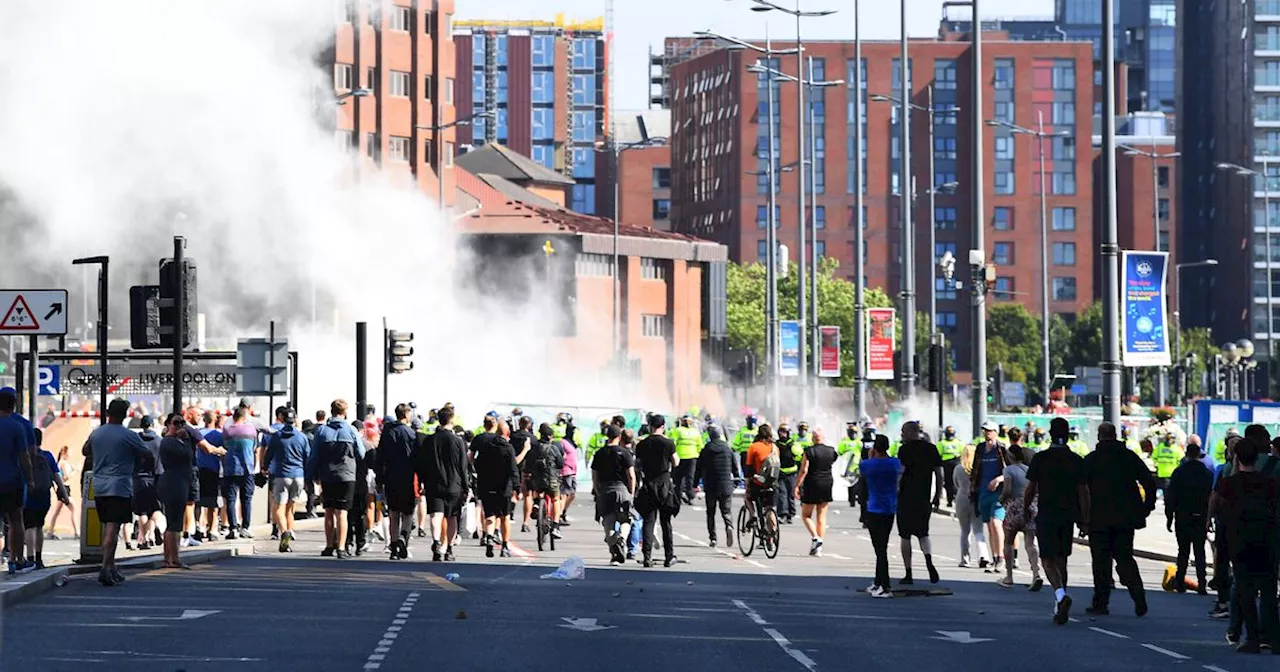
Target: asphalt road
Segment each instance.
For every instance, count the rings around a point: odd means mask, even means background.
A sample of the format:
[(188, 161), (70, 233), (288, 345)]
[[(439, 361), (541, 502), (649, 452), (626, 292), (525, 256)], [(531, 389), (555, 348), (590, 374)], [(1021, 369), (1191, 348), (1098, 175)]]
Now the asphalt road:
[[(777, 560), (706, 548), (705, 513), (687, 508), (677, 520), (679, 565), (671, 569), (609, 568), (601, 534), (584, 505), (574, 508), (574, 521), (555, 552), (536, 553), (531, 533), (516, 535), (524, 557), (487, 560), (474, 540), (462, 542), (456, 563), (426, 563), (427, 544), (416, 544), (416, 561), (389, 562), (382, 553), (345, 561), (319, 557), (320, 532), (300, 532), (296, 554), (279, 555), (268, 542), (260, 542), (257, 556), (183, 570), (156, 570), (135, 575), (123, 586), (107, 590), (86, 577), (1, 613), (0, 670), (83, 671), (87, 663), (99, 670), (417, 670), (421, 669), (562, 671), (568, 669), (652, 670), (703, 668), (750, 670), (944, 669), (1129, 670), (1202, 669), (1231, 672), (1273, 668), (1273, 660), (1233, 652), (1222, 639), (1224, 623), (1205, 618), (1211, 598), (1158, 592), (1159, 564), (1140, 562), (1150, 588), (1151, 614), (1138, 620), (1123, 589), (1112, 597), (1112, 616), (1092, 619), (1082, 612), (1090, 597), (1087, 553), (1078, 547), (1072, 563), (1076, 620), (1061, 627), (1050, 623), (1051, 591), (1028, 593), (1029, 572), (1014, 575), (1022, 584), (1009, 591), (994, 585), (995, 575), (956, 567), (958, 530), (952, 518), (934, 516), (935, 557), (951, 595), (874, 600), (861, 591), (870, 581), (875, 558), (851, 510), (837, 503), (823, 558), (808, 557), (808, 537), (799, 523), (783, 527), (783, 549)], [(588, 566), (585, 581), (539, 579), (570, 555), (582, 555)], [(896, 579), (902, 571), (895, 537), (891, 570)], [(916, 552), (917, 582), (925, 572)], [(455, 583), (442, 578), (453, 571), (460, 575)]]

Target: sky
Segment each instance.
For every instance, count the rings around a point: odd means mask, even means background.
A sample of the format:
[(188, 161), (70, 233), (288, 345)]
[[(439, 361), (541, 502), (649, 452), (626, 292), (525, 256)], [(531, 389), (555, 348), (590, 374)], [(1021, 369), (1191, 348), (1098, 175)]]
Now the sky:
[[(648, 107), (648, 56), (650, 48), (660, 51), (665, 37), (691, 34), (698, 30), (709, 30), (746, 39), (763, 37), (767, 28), (772, 36), (794, 36), (795, 26), (793, 17), (775, 12), (761, 13), (750, 11), (751, 0), (615, 0), (616, 105), (620, 109), (640, 109)], [(582, 20), (604, 16), (605, 0), (552, 0), (534, 3), (529, 0), (457, 0), (456, 17), (460, 19), (529, 19), (552, 20), (558, 12), (563, 12), (567, 20)], [(817, 39), (853, 39), (851, 0), (802, 0), (802, 10), (841, 9), (839, 13), (823, 19), (808, 19), (802, 27), (805, 35)], [(897, 39), (901, 24), (899, 3), (888, 0), (864, 3), (861, 12), (863, 39)], [(983, 19), (1049, 17), (1053, 11), (1053, 0), (982, 0)], [(942, 14), (942, 0), (906, 0), (908, 7), (908, 34), (914, 37), (935, 36)], [(968, 15), (967, 10), (953, 9), (957, 19)], [(778, 0), (788, 7), (792, 0)]]

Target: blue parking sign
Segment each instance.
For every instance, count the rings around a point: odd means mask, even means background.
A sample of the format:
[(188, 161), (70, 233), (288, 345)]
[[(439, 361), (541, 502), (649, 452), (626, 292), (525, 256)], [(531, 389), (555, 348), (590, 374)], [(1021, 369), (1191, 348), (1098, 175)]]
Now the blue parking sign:
[(39, 395), (52, 396), (60, 394), (60, 366), (56, 365), (43, 365), (38, 368), (38, 374), (37, 378)]

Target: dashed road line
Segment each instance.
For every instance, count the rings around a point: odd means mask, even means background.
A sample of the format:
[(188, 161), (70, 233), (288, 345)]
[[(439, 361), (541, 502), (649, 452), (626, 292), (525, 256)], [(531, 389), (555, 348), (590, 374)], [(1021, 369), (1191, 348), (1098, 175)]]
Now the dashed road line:
[(1160, 653), (1178, 660), (1187, 660), (1189, 657), (1152, 644), (1142, 643), (1141, 646), (1150, 650)]
[(396, 612), (396, 616), (386, 630), (363, 666), (363, 670), (377, 670), (381, 667), (410, 615), (420, 596), (419, 592), (410, 592)]
[(1207, 670), (1211, 672), (1228, 672), (1224, 669), (1213, 665), (1203, 665), (1202, 667)]
[[(732, 559), (743, 561), (762, 569), (767, 569), (768, 567), (762, 563), (725, 550), (720, 548), (711, 548), (711, 549), (719, 554)], [(675, 532), (675, 535), (686, 541), (691, 542), (706, 548), (710, 548), (708, 543), (697, 539), (692, 538), (680, 532)]]
[(1121, 639), (1130, 639), (1129, 636), (1118, 633), (1098, 627), (1090, 626), (1089, 629), (1096, 632), (1116, 638)]
[(732, 603), (741, 610), (757, 625), (762, 626), (764, 632), (772, 638), (786, 654), (795, 660), (811, 672), (817, 669), (817, 664), (803, 651), (792, 646), (791, 642), (776, 629), (768, 626), (768, 622), (758, 613), (743, 601), (735, 598)]

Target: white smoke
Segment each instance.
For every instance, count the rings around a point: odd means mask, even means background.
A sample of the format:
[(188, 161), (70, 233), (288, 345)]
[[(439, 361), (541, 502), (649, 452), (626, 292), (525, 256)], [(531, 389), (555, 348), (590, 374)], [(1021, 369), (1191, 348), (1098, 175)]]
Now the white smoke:
[(395, 177), (368, 170), (352, 183), (353, 156), (333, 138), (332, 67), (321, 58), (334, 36), (336, 3), (323, 0), (188, 1), (74, 0), (67, 2), (10, 2), (0, 6), (0, 224), (11, 243), (0, 281), (33, 287), (43, 281), (69, 283), (77, 307), (82, 275), (68, 264), (77, 255), (112, 255), (113, 338), (121, 338), (127, 285), (155, 281), (157, 260), (172, 253), (172, 235), (184, 235), (199, 266), (200, 311), (206, 313), (211, 347), (231, 348), (236, 336), (265, 336), (267, 320), (275, 318), (301, 356), (301, 408), (320, 408), (334, 397), (354, 398), (353, 323), (370, 322), (370, 401), (380, 398), (380, 318), (388, 317), (393, 328), (415, 331), (416, 371), (393, 379), (391, 403), (413, 398), (425, 407), (451, 400), (477, 420), (483, 403), (500, 399), (565, 403), (618, 401), (618, 386), (602, 380), (579, 381), (548, 352), (545, 325), (558, 297), (535, 288), (532, 300), (515, 306), (459, 290), (456, 280), (473, 274), (478, 262), (458, 252), (456, 235), (439, 218), (436, 203)]

